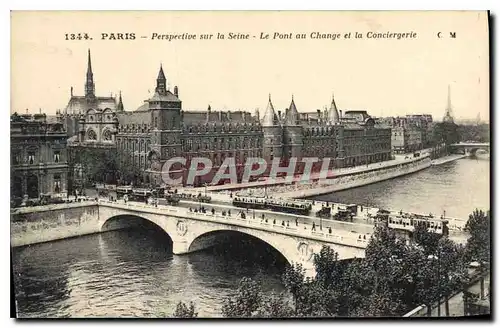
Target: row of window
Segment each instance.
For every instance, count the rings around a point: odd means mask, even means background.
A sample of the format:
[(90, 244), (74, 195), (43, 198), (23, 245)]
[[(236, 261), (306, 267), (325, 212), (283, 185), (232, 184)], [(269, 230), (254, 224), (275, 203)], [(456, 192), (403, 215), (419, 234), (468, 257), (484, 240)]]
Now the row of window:
[(181, 146), (183, 151), (189, 151), (196, 150), (194, 151), (207, 150), (232, 149), (240, 149), (259, 148), (261, 145), (261, 139), (242, 136), (239, 137), (219, 138), (216, 137), (203, 139), (197, 139), (189, 138), (181, 140)]
[(127, 139), (117, 138), (117, 147), (126, 151), (130, 151), (135, 152), (135, 151), (147, 153), (149, 151), (150, 147), (150, 142), (149, 140), (141, 139)]
[[(23, 162), (23, 158), (20, 152), (13, 152), (12, 155), (12, 164), (14, 165), (27, 164), (33, 165), (31, 164), (36, 164), (38, 163), (37, 158), (37, 152), (35, 151), (27, 151), (26, 156)], [(53, 153), (53, 163), (59, 163), (61, 160), (61, 152), (58, 150), (54, 150)]]
[[(88, 121), (91, 122), (98, 122), (100, 121), (99, 118), (103, 119), (98, 115), (94, 117), (94, 115), (89, 115), (88, 117)], [(113, 119), (114, 118), (110, 115), (105, 115), (104, 119), (106, 120), (104, 121), (112, 121)]]
[(230, 132), (228, 133), (237, 132), (257, 132), (261, 131), (260, 124), (256, 123), (245, 123), (241, 124), (237, 123), (237, 124), (228, 123), (224, 124), (208, 123), (209, 124), (197, 125), (190, 125), (182, 127), (183, 132), (196, 133), (219, 132)]
[[(226, 158), (234, 158), (236, 164), (246, 163), (244, 162), (250, 157), (257, 157), (261, 156), (261, 150), (250, 150), (248, 151), (237, 152), (219, 153), (204, 154), (202, 153), (190, 154), (186, 154), (186, 163), (193, 159), (191, 158), (201, 157), (205, 157), (210, 159), (214, 165), (218, 166), (222, 164)], [(138, 167), (142, 169), (148, 169), (149, 164), (145, 155), (130, 155), (131, 164)], [(175, 148), (165, 150), (166, 158), (172, 158), (176, 156)]]
[[(97, 136), (96, 132), (92, 129), (87, 130), (86, 139), (88, 141), (97, 141)], [(102, 138), (103, 141), (112, 141), (112, 134), (110, 130), (107, 129), (103, 131)]]

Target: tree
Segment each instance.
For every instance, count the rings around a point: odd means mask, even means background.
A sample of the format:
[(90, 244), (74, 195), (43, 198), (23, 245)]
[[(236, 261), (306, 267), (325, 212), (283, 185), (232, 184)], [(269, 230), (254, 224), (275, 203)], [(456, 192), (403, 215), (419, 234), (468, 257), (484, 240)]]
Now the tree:
[(483, 264), (489, 264), (490, 260), (490, 240), (491, 236), (490, 225), (490, 211), (485, 212), (476, 209), (469, 217), (465, 227), (465, 230), (470, 233), (470, 237), (468, 238), (466, 246), (468, 256), (471, 261), (477, 261)]
[(125, 154), (118, 162), (118, 175), (119, 183), (123, 185), (127, 185), (131, 184), (135, 185), (141, 182), (141, 176), (142, 172), (140, 168), (131, 160), (131, 157)]
[(287, 318), (295, 316), (295, 312), (284, 293), (277, 294), (272, 294), (268, 297), (262, 297), (261, 303), (257, 312), (256, 316), (262, 318)]
[(103, 149), (97, 148), (79, 147), (73, 151), (75, 151), (75, 164), (81, 164), (83, 171), (85, 180), (84, 183), (114, 182), (115, 174), (118, 168), (117, 155), (116, 150)]
[(284, 284), (288, 291), (292, 295), (294, 308), (297, 308), (297, 303), (299, 299), (301, 289), (305, 283), (305, 271), (301, 264), (292, 264), (291, 266), (287, 266), (283, 275), (282, 276), (282, 280)]
[(177, 305), (174, 313), (173, 316), (177, 318), (195, 318), (199, 315), (197, 314), (199, 313), (195, 312), (195, 307), (193, 302), (190, 302), (189, 307), (184, 303), (181, 300)]
[(233, 299), (228, 299), (223, 303), (222, 312), (223, 316), (232, 318), (241, 317), (249, 318), (258, 313), (259, 308), (263, 299), (263, 295), (259, 284), (250, 278), (245, 277), (240, 280), (236, 295)]
[(366, 316), (398, 316), (408, 308), (407, 302), (404, 298), (407, 288), (410, 283), (408, 274), (414, 267), (408, 268), (407, 258), (409, 253), (409, 249), (404, 240), (397, 238), (394, 231), (385, 226), (378, 226), (375, 231), (365, 251), (365, 258), (361, 266), (363, 273), (372, 281), (365, 281), (370, 287), (369, 293), (362, 308)]
[(431, 232), (428, 229), (426, 222), (421, 221), (415, 226), (415, 230), (413, 232), (413, 241), (418, 245), (422, 247), (426, 255), (434, 254), (437, 250), (439, 241), (442, 235), (437, 233)]
[[(489, 270), (490, 264), (490, 241), (491, 237), (490, 218), (490, 211), (485, 212), (476, 209), (469, 217), (465, 227), (465, 230), (469, 232), (470, 236), (467, 241), (465, 252), (466, 254), (466, 258), (468, 262), (477, 261), (479, 265), (481, 276), (484, 270)], [(482, 277), (480, 281), (481, 299), (484, 295), (484, 277)]]

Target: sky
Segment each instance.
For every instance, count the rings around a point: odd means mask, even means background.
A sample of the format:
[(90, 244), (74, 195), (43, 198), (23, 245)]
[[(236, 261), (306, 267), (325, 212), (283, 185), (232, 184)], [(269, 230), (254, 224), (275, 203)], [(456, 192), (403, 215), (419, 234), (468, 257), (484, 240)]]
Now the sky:
[[(183, 110), (205, 110), (210, 103), (212, 110), (259, 110), (262, 116), (270, 93), (276, 110), (283, 110), (290, 105), (292, 94), (299, 112), (309, 112), (329, 106), (333, 93), (339, 110), (365, 109), (373, 116), (392, 116), (420, 113), (432, 114), (436, 121), (443, 117), (447, 104), (447, 89), (450, 84), (453, 115), (459, 118), (476, 118), (478, 112), (483, 120), (489, 120), (489, 62), (487, 12), (259, 12), (111, 12), (48, 12), (12, 12), (11, 17), (11, 112), (45, 112), (51, 114), (67, 106), (72, 86), (76, 95), (83, 95), (87, 64), (87, 49), (91, 50), (96, 94), (100, 96), (122, 93), (125, 109), (134, 110), (152, 95), (161, 63), (171, 90), (177, 84)], [(367, 32), (415, 32), (417, 37), (410, 39), (368, 39)], [(197, 40), (151, 40), (152, 33), (165, 34), (191, 33), (197, 35)], [(136, 40), (101, 40), (101, 33), (121, 33), (135, 33)], [(92, 40), (65, 40), (65, 33), (88, 33)], [(312, 32), (340, 34), (337, 40), (309, 38)], [(249, 40), (228, 40), (229, 32), (251, 35)], [(292, 39), (272, 39), (275, 32), (283, 34), (292, 33)], [(213, 34), (212, 40), (199, 40), (201, 34)], [(306, 33), (307, 39), (295, 39), (297, 33)], [(217, 33), (225, 34), (226, 40), (216, 39)], [(270, 34), (270, 39), (260, 39), (261, 33)], [(354, 32), (362, 33), (363, 38), (355, 39)], [(450, 32), (456, 32), (456, 38), (450, 38)], [(352, 38), (343, 38), (349, 31)]]

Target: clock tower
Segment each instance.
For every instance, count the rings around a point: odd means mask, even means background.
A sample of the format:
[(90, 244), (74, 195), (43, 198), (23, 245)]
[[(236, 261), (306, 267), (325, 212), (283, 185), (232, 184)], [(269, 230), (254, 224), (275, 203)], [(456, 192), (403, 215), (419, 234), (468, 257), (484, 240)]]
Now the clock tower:
[[(163, 164), (169, 159), (181, 155), (181, 110), (182, 104), (178, 96), (178, 88), (175, 86), (175, 94), (167, 90), (167, 81), (162, 66), (160, 66), (154, 95), (148, 101), (152, 125), (150, 157), (151, 163), (151, 178), (154, 184), (159, 185), (164, 184), (161, 177)], [(175, 165), (171, 171), (176, 169)]]

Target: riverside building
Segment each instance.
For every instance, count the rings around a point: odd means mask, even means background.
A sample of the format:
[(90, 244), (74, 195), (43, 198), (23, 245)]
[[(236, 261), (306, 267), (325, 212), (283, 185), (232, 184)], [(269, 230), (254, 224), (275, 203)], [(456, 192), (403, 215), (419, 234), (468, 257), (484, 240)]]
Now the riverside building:
[[(305, 167), (299, 160), (304, 157), (330, 158), (330, 168), (362, 165), (391, 159), (391, 129), (377, 124), (366, 111), (346, 111), (344, 115), (338, 110), (333, 96), (329, 109), (306, 112), (299, 111), (292, 96), (291, 103), (284, 111), (275, 110), (270, 94), (266, 108), (261, 118), (258, 111), (253, 113), (246, 111), (216, 111), (209, 106), (206, 111), (183, 110), (179, 89), (176, 85), (172, 92), (167, 87), (167, 79), (161, 66), (157, 75), (155, 93), (134, 111), (124, 110), (121, 94), (115, 108), (103, 100), (95, 102), (93, 108), (87, 100), (79, 111), (77, 132), (71, 139), (73, 145), (115, 148), (119, 157), (142, 172), (140, 181), (147, 185), (162, 185), (162, 165), (170, 158), (181, 157), (186, 159), (186, 165), (174, 165), (169, 173), (186, 177), (190, 161), (196, 157), (210, 158), (214, 169), (204, 177), (197, 177), (194, 184), (199, 185), (209, 182), (226, 158), (234, 158), (238, 176), (242, 175), (247, 158), (252, 157), (264, 158), (268, 163), (277, 158), (285, 166), (291, 158), (298, 158), (297, 173)], [(95, 88), (88, 72), (85, 89), (93, 94)], [(320, 169), (319, 161), (313, 170)]]
[(15, 112), (10, 119), (11, 159), (11, 199), (16, 200), (38, 199), (42, 196), (57, 197), (65, 197), (67, 189), (68, 166), (66, 145), (67, 135), (60, 117), (55, 121), (50, 121), (45, 114), (29, 114), (19, 115)]

